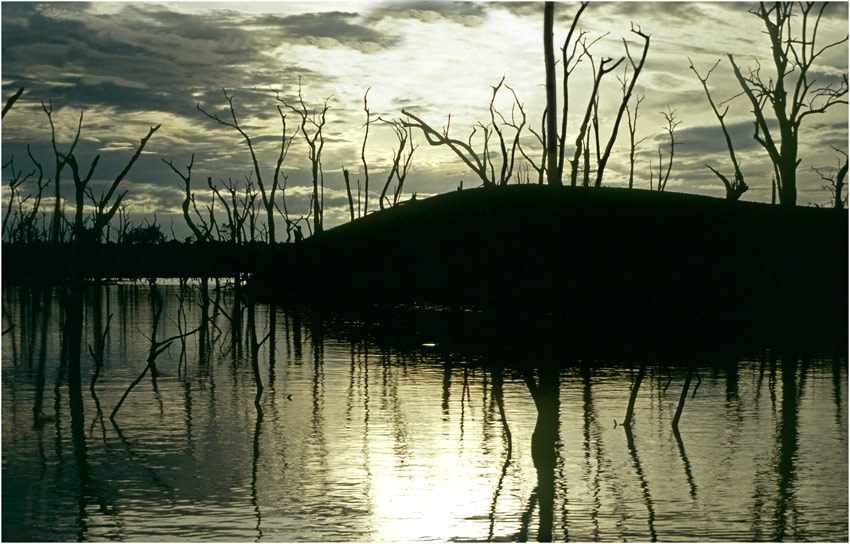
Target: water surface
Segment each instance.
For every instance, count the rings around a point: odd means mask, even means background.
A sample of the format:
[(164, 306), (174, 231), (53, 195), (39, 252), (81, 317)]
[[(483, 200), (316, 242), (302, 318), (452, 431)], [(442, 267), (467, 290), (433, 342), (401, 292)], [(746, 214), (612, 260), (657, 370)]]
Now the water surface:
[[(545, 349), (488, 350), (484, 345), (450, 352), (436, 341), (402, 349), (350, 332), (354, 329), (262, 304), (235, 309), (232, 291), (224, 289), (209, 311), (212, 321), (205, 331), (174, 342), (156, 358), (156, 377), (149, 371), (127, 397), (112, 423), (108, 417), (130, 384), (145, 369), (157, 299), (164, 302), (155, 341), (193, 330), (202, 320), (198, 286), (117, 284), (86, 288), (80, 384), (75, 395), (63, 351), (59, 291), (4, 287), (2, 354), (3, 540), (270, 541), (553, 540), (604, 541), (848, 540), (847, 375), (845, 358), (765, 351), (737, 357), (670, 360), (582, 358)], [(637, 395), (630, 432), (621, 426), (632, 384), (642, 364), (647, 372)], [(671, 424), (690, 365), (696, 369), (676, 434)], [(110, 325), (101, 349), (97, 338)]]

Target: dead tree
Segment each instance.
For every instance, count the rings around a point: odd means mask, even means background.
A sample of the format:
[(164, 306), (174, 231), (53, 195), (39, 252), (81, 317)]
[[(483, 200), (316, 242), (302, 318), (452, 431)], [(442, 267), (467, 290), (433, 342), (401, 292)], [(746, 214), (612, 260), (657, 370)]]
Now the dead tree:
[(574, 63), (578, 43), (583, 41), (584, 31), (573, 44), (572, 52), (568, 53), (569, 45), (581, 15), (589, 3), (583, 1), (577, 10), (562, 49), (562, 92), (563, 106), (560, 135), (557, 126), (557, 102), (555, 61), (553, 40), (554, 10), (555, 3), (550, 1), (544, 4), (544, 60), (546, 79), (546, 107), (544, 113), (544, 129), (545, 137), (543, 138), (544, 156), (541, 167), (545, 168), (547, 181), (550, 185), (561, 186), (563, 182), (563, 172), (569, 103), (569, 77), (581, 58)]
[[(412, 128), (400, 120), (387, 121), (380, 119), (391, 126), (395, 134), (398, 144), (398, 149), (393, 151), (393, 155), (391, 168), (379, 198), (379, 203), (380, 209), (384, 210), (384, 201), (393, 206), (397, 204), (412, 158), (414, 152), (416, 148), (413, 144), (412, 139)], [(392, 202), (385, 196), (394, 177), (397, 183)]]
[[(633, 189), (634, 179), (634, 172), (637, 146), (644, 142), (648, 138), (646, 137), (636, 140), (637, 121), (639, 114), (639, 107), (645, 98), (644, 94), (636, 98), (633, 113), (627, 104), (626, 111), (629, 134), (630, 147), (629, 156), (629, 189)], [(625, 90), (625, 81), (623, 84)]]
[[(675, 148), (676, 143), (674, 134), (676, 129), (681, 122), (676, 119), (676, 110), (671, 110), (668, 105), (667, 112), (658, 112), (665, 117), (666, 125), (663, 127), (670, 140), (670, 149), (666, 171), (664, 172), (662, 160), (662, 150), (660, 145), (658, 149), (658, 177), (655, 188), (661, 193), (665, 190), (671, 171), (674, 158)], [(653, 189), (653, 183), (654, 175), (652, 167), (652, 163), (650, 163), (650, 189)]]
[[(602, 156), (598, 159), (595, 186), (599, 187), (601, 184), (605, 168), (609, 159), (612, 149), (617, 137), (620, 123), (624, 112), (631, 97), (636, 82), (644, 65), (650, 44), (650, 36), (642, 32), (640, 28), (635, 29), (633, 24), (631, 32), (641, 37), (644, 41), (644, 45), (640, 60), (636, 64), (629, 50), (628, 42), (623, 38), (623, 43), (626, 51), (626, 55), (633, 70), (631, 79), (629, 80), (616, 116), (611, 133)], [(627, 80), (624, 74), (624, 82)]]
[[(225, 226), (228, 230), (229, 240), (233, 243), (240, 244), (249, 239), (253, 242), (256, 223), (252, 213), (255, 209), (255, 204), (258, 194), (251, 181), (250, 177), (246, 176), (246, 184), (244, 195), (240, 196), (239, 183), (234, 181), (230, 177), (226, 182), (221, 180), (225, 191), (229, 194), (229, 199), (222, 195), (217, 186), (212, 183), (212, 178), (208, 176), (207, 183), (209, 188), (213, 194), (221, 203), (224, 208), (227, 221)], [(246, 221), (250, 221), (248, 234), (246, 239), (245, 226)]]
[(485, 186), (492, 186), (493, 182), (489, 179), (485, 163), (472, 146), (472, 138), (477, 130), (474, 126), (467, 142), (449, 137), (451, 122), (451, 114), (449, 114), (446, 126), (439, 133), (424, 121), (412, 113), (402, 109), (401, 113), (408, 118), (404, 122), (404, 128), (416, 128), (421, 130), (428, 144), (432, 146), (446, 145), (479, 177)]
[[(504, 186), (509, 182), (513, 174), (516, 151), (519, 147), (522, 129), (525, 124), (524, 112), (518, 122), (516, 116), (518, 101), (513, 90), (504, 83), (504, 76), (499, 83), (492, 87), (493, 91), (488, 111), (490, 119), (488, 123), (479, 122), (474, 124), (466, 142), (449, 136), (451, 125), (451, 115), (448, 116), (446, 125), (440, 133), (415, 115), (403, 109), (400, 112), (407, 118), (401, 122), (404, 128), (413, 128), (421, 130), (430, 146), (447, 146), (477, 175), (485, 187)], [(495, 99), (502, 86), (510, 90), (515, 99), (510, 121), (495, 108)], [(490, 147), (490, 142), (494, 135), (498, 140), (500, 156), (499, 175), (496, 175), (496, 167)], [(474, 140), (480, 129), (481, 133), (480, 141), (484, 144), (480, 152), (474, 149)], [(514, 132), (511, 139), (506, 133), (504, 127), (513, 128)]]
[[(205, 242), (210, 239), (211, 231), (211, 226), (204, 221), (197, 208), (194, 195), (191, 191), (191, 172), (194, 161), (194, 152), (186, 169), (186, 175), (183, 175), (173, 164), (172, 160), (160, 159), (166, 164), (180, 177), (183, 182), (185, 196), (182, 204), (183, 216), (188, 226), (195, 236), (196, 242), (201, 243)], [(190, 212), (190, 204), (196, 213), (203, 229), (198, 226), (192, 218)]]
[[(351, 191), (350, 176), (349, 172), (346, 168), (342, 167), (341, 169), (343, 174), (347, 195), (349, 205), (350, 217), (350, 221), (354, 221), (356, 216), (355, 215), (355, 209), (352, 192)], [(359, 205), (359, 198), (358, 203)]]
[(42, 108), (47, 116), (51, 131), (51, 141), (54, 157), (55, 172), (53, 180), (54, 182), (54, 210), (51, 228), (51, 242), (55, 244), (61, 240), (61, 230), (64, 220), (60, 190), (61, 172), (67, 163), (67, 158), (73, 155), (74, 151), (79, 140), (83, 119), (83, 112), (81, 111), (75, 135), (66, 153), (61, 153), (58, 149), (56, 141), (56, 133), (52, 115), (53, 103), (50, 101), (46, 104), (42, 101)]
[[(603, 58), (598, 69), (595, 74), (589, 101), (575, 142), (575, 149), (573, 158), (571, 161), (571, 168), (570, 185), (576, 187), (579, 162), (586, 145), (586, 141), (588, 133), (588, 125), (591, 119), (596, 99), (598, 95), (600, 83), (604, 75), (613, 71), (625, 59), (622, 58), (617, 61), (611, 67), (610, 63), (615, 61), (610, 58)], [(587, 53), (587, 46), (585, 50)]]
[(224, 96), (228, 103), (231, 121), (222, 120), (217, 114), (211, 114), (204, 110), (199, 103), (195, 107), (207, 117), (216, 121), (222, 125), (230, 127), (237, 131), (245, 141), (251, 156), (253, 166), (264, 209), (267, 215), (268, 237), (268, 244), (275, 244), (274, 210), (275, 206), (275, 194), (279, 187), (280, 181), (280, 171), (292, 141), (292, 136), (287, 139), (286, 126), (286, 117), (281, 108), (276, 107), (282, 123), (280, 148), (273, 175), (271, 187), (267, 189), (264, 183), (252, 140), (239, 124), (233, 103), (233, 97), (227, 94), (226, 89), (222, 89)]
[[(505, 118), (503, 114), (496, 109), (494, 104), (498, 93), (504, 83), (505, 77), (503, 76), (499, 83), (494, 87), (489, 107), (490, 119), (490, 124), (498, 139), (500, 158), (499, 186), (504, 186), (510, 181), (514, 169), (516, 152), (519, 147), (520, 139), (525, 123), (525, 115), (523, 114), (518, 122), (516, 118), (516, 113), (519, 101), (515, 91), (508, 85), (504, 85), (512, 94), (514, 101), (511, 109), (510, 122)], [(485, 148), (485, 160), (489, 165), (491, 179), (496, 180), (494, 163), (490, 152)], [(513, 139), (509, 151), (502, 126), (507, 126), (514, 130)], [(500, 122), (495, 119), (498, 115)]]
[[(115, 196), (116, 191), (144, 149), (148, 141), (161, 125), (150, 128), (148, 134), (142, 138), (138, 147), (123, 169), (112, 182), (107, 190), (97, 198), (88, 186), (99, 161), (99, 154), (94, 158), (85, 177), (81, 177), (76, 157), (72, 154), (64, 158), (72, 171), (75, 188), (76, 207), (73, 227), (74, 235), (77, 241), (99, 242), (103, 231), (118, 210), (127, 190)], [(83, 213), (85, 195), (93, 202), (92, 227), (86, 228)]]
[(299, 80), (297, 106), (289, 103), (278, 95), (277, 100), (297, 114), (301, 119), (300, 130), (309, 148), (308, 156), (311, 162), (311, 170), (313, 190), (313, 208), (314, 232), (318, 234), (323, 231), (323, 176), (321, 170), (321, 156), (324, 144), (323, 129), (326, 123), (326, 115), (329, 108), (328, 99), (326, 99), (321, 107), (310, 110), (304, 102), (300, 79)]
[(550, 185), (561, 186), (562, 181), (558, 171), (558, 164), (557, 160), (558, 154), (557, 115), (556, 74), (555, 68), (553, 24), (554, 26), (554, 10), (555, 4), (552, 0), (544, 3), (544, 59), (546, 79), (545, 83), (546, 95), (546, 130), (548, 137), (546, 141), (547, 181)]
[[(366, 114), (366, 119), (364, 136), (361, 148), (361, 161), (363, 165), (364, 174), (363, 205), (362, 215), (365, 216), (368, 212), (369, 186), (369, 178), (368, 167), (366, 157), (366, 146), (369, 132), (369, 128), (372, 122), (371, 115), (368, 105), (367, 99), (370, 88), (368, 88), (364, 94), (364, 110)], [(358, 216), (360, 209), (360, 199), (358, 194)]]
[(744, 192), (748, 190), (740, 165), (736, 157), (733, 144), (724, 120), (729, 108), (727, 105), (722, 113), (719, 111), (712, 98), (707, 83), (708, 79), (713, 71), (721, 61), (719, 59), (706, 74), (704, 78), (700, 75), (689, 58), (689, 67), (696, 75), (703, 87), (708, 101), (714, 113), (720, 124), (734, 170), (734, 179), (730, 181), (727, 177), (708, 164), (705, 165), (723, 182), (726, 192), (726, 199), (734, 201), (737, 201)]
[(2, 110), (2, 115), (0, 115), (0, 119), (4, 118), (7, 113), (24, 92), (24, 88), (22, 87), (12, 95), (7, 101)]
[[(7, 206), (5, 215), (3, 216), (2, 227), (2, 231), (4, 238), (11, 238), (8, 224), (11, 214), (14, 209), (15, 200), (18, 195), (20, 186), (26, 182), (35, 172), (34, 170), (26, 174), (20, 169), (16, 169), (14, 163), (14, 157), (12, 157), (3, 165), (3, 169), (9, 169), (11, 174), (9, 181), (9, 203)], [(23, 213), (23, 202), (27, 199), (24, 197), (19, 197), (19, 202), (18, 206), (21, 214)], [(20, 221), (17, 222), (20, 226)]]
[(688, 390), (695, 370), (694, 364), (692, 362), (689, 366), (678, 404), (672, 421), (672, 425), (674, 432), (678, 432), (678, 423), (680, 419), (686, 399)]
[(621, 425), (628, 430), (630, 426), (633, 415), (636, 398), (646, 370), (646, 363), (641, 363), (638, 373), (632, 386), (630, 395), (624, 420)]
[[(566, 137), (568, 127), (569, 97), (569, 77), (581, 61), (586, 51), (585, 47), (576, 59), (579, 43), (586, 43), (584, 31), (579, 32), (578, 37), (573, 42), (572, 38), (582, 13), (590, 2), (581, 2), (579, 8), (575, 14), (561, 50), (562, 78), (562, 99), (563, 103), (560, 134), (552, 134), (557, 137), (559, 150), (558, 157), (557, 175), (560, 183), (563, 184), (563, 166), (565, 157)], [(568, 54), (569, 46), (572, 41), (572, 49)], [(547, 101), (547, 115), (550, 104)], [(554, 102), (551, 107), (557, 107)]]
[[(816, 43), (820, 20), (828, 2), (818, 4), (814, 2), (788, 3), (778, 2), (768, 5), (762, 2), (751, 12), (763, 22), (770, 41), (771, 52), (775, 73), (762, 76), (760, 63), (745, 76), (731, 54), (727, 55), (738, 83), (749, 100), (755, 120), (754, 138), (767, 152), (772, 163), (780, 204), (795, 207), (797, 199), (797, 186), (796, 169), (800, 162), (798, 155), (799, 128), (807, 116), (823, 113), (837, 104), (847, 104), (848, 79), (846, 74), (842, 75), (841, 84), (816, 86), (817, 80), (810, 72), (816, 60), (826, 51), (847, 41), (847, 37), (820, 47)], [(774, 127), (768, 120), (769, 112), (773, 112)], [(799, 22), (799, 30), (792, 27), (794, 18)]]
[[(526, 166), (530, 166), (537, 174), (537, 184), (544, 184), (544, 176), (546, 169), (547, 159), (545, 137), (546, 133), (545, 126), (546, 111), (544, 114), (541, 123), (540, 132), (535, 131), (530, 125), (528, 130), (536, 139), (542, 150), (539, 166), (534, 160), (525, 150), (525, 148), (518, 139), (517, 149), (526, 161)], [(515, 104), (520, 116), (521, 124), (525, 126), (527, 118), (524, 108), (514, 92)], [(513, 129), (518, 130), (518, 126), (514, 124), (509, 124)]]
[(833, 173), (825, 174), (819, 169), (814, 167), (812, 169), (825, 181), (829, 183), (823, 187), (832, 193), (832, 207), (839, 209), (845, 209), (847, 197), (842, 193), (847, 182), (845, 182), (848, 170), (848, 153), (834, 147), (832, 149), (844, 156), (843, 163), (839, 158), (837, 170)]

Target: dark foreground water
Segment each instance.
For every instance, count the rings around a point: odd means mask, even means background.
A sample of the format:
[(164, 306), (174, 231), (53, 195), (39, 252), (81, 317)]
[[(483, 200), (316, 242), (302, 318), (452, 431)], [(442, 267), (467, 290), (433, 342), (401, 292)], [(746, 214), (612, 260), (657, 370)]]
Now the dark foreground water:
[[(182, 292), (178, 285), (112, 285), (86, 291), (78, 386), (62, 351), (59, 293), (4, 287), (2, 355), (2, 540), (270, 541), (555, 540), (595, 541), (788, 540), (846, 541), (848, 537), (847, 375), (845, 358), (798, 356), (768, 352), (724, 360), (701, 358), (674, 361), (577, 359), (570, 354), (514, 351), (500, 356), (483, 348), (451, 352), (426, 340), (405, 351), (266, 305), (235, 310), (229, 291), (208, 312), (215, 317), (206, 330), (173, 342), (129, 395), (111, 423), (109, 416), (126, 389), (146, 368), (156, 299), (164, 300), (156, 342), (197, 328), (202, 311), (197, 288)], [(632, 384), (644, 364), (646, 373), (635, 401), (631, 432), (621, 427)], [(691, 364), (696, 368), (676, 435), (670, 426)], [(110, 323), (102, 350), (97, 338)]]

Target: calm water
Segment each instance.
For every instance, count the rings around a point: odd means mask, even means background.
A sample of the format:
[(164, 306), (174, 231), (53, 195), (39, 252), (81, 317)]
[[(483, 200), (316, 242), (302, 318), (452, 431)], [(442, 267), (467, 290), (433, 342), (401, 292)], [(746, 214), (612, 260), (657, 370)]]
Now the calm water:
[[(698, 362), (677, 435), (670, 428), (690, 360), (661, 366), (650, 361), (636, 400), (630, 434), (621, 425), (640, 361), (580, 361), (561, 353), (556, 371), (522, 372), (542, 362), (538, 353), (451, 353), (429, 343), (405, 351), (352, 336), (329, 324), (321, 325), (265, 305), (234, 311), (232, 294), (224, 292), (205, 338), (197, 332), (158, 355), (155, 381), (149, 371), (127, 397), (112, 425), (108, 415), (147, 365), (156, 297), (165, 300), (156, 341), (197, 328), (202, 310), (197, 288), (182, 292), (178, 285), (110, 285), (85, 297), (81, 367), (82, 410), (76, 410), (61, 347), (59, 294), (4, 287), (2, 348), (2, 540), (271, 541), (552, 540), (605, 541), (848, 540), (847, 360), (783, 358), (766, 352), (743, 360)], [(96, 339), (110, 322), (102, 351)], [(532, 454), (532, 436), (537, 425), (539, 446)], [(242, 314), (243, 325), (233, 328), (230, 319)], [(255, 406), (259, 380), (264, 390)]]

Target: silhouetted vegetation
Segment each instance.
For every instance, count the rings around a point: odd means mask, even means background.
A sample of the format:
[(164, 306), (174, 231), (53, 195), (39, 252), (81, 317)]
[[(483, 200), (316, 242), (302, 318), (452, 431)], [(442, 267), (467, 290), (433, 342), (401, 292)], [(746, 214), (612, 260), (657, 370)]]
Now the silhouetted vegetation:
[[(775, 73), (763, 76), (759, 65), (744, 75), (732, 55), (728, 54), (735, 76), (751, 105), (755, 121), (755, 139), (767, 152), (773, 165), (775, 182), (781, 205), (795, 206), (797, 201), (797, 178), (799, 130), (804, 119), (809, 116), (822, 113), (838, 104), (848, 104), (844, 98), (848, 90), (847, 74), (843, 74), (840, 85), (820, 85), (810, 72), (816, 60), (827, 50), (846, 42), (847, 38), (822, 46), (817, 45), (817, 36), (820, 20), (829, 3), (778, 3), (768, 4), (762, 2), (751, 12), (763, 22), (769, 39)], [(773, 113), (776, 129), (767, 121)]]
[[(846, 320), (846, 212), (811, 208), (784, 209), (768, 205), (695, 196), (620, 189), (550, 188), (524, 184), (495, 191), (484, 189), (454, 192), (392, 209), (331, 230), (285, 250), (276, 263), (254, 275), (253, 287), (267, 297), (301, 304), (339, 306), (410, 304), (481, 308), (516, 316), (543, 312), (581, 319), (666, 331), (672, 337), (677, 329), (702, 329), (727, 338), (772, 331), (839, 329)], [(280, 270), (299, 270), (298, 286), (290, 290), (276, 280)], [(510, 217), (522, 217), (522, 222), (501, 220)]]
[[(630, 30), (642, 47), (639, 55), (625, 38), (620, 58), (597, 58), (592, 48), (604, 35), (594, 39), (578, 25), (589, 4), (578, 5), (560, 50), (560, 80), (555, 69), (554, 3), (547, 1), (542, 12), (547, 105), (537, 130), (528, 120), (524, 104), (504, 76), (493, 87), (486, 120), (477, 123), (463, 140), (451, 135), (451, 114), (442, 130), (435, 129), (420, 116), (403, 108), (401, 119), (389, 120), (373, 115), (364, 92), (365, 125), (361, 149), (362, 181), (342, 167), (350, 224), (326, 230), (322, 158), (330, 100), (308, 107), (299, 81), (295, 99), (273, 90), (280, 132), (275, 164), (263, 169), (252, 136), (240, 122), (233, 95), (224, 89), (224, 114), (195, 105), (203, 116), (235, 131), (249, 150), (249, 175), (192, 185), (193, 154), (183, 170), (170, 159), (161, 159), (180, 179), (183, 219), (193, 236), (183, 241), (169, 240), (156, 220), (132, 225), (121, 185), (159, 126), (153, 126), (100, 196), (91, 189), (100, 156), (85, 164), (76, 150), (83, 130), (82, 112), (69, 144), (58, 143), (51, 102), (41, 103), (50, 127), (54, 171), (50, 174), (28, 148), (29, 169), (9, 158), (9, 204), (3, 215), (3, 281), (41, 283), (120, 278), (198, 277), (208, 309), (212, 307), (207, 285), (211, 278), (230, 278), (239, 302), (247, 280), (256, 294), (305, 304), (362, 305), (424, 304), (493, 309), (501, 312), (548, 313), (675, 321), (686, 314), (704, 327), (710, 322), (731, 334), (743, 334), (757, 314), (766, 313), (782, 324), (797, 322), (839, 324), (845, 322), (846, 214), (827, 210), (780, 212), (764, 205), (679, 195), (648, 195), (641, 191), (586, 193), (577, 186), (600, 188), (624, 115), (629, 129), (629, 188), (634, 187), (638, 110), (644, 97), (634, 92), (649, 51), (650, 36), (633, 23)], [(797, 136), (802, 119), (845, 102), (846, 85), (816, 87), (806, 75), (822, 53), (846, 40), (816, 47), (817, 24), (826, 6), (761, 5), (753, 13), (766, 25), (777, 65), (775, 88), (755, 70), (745, 79), (732, 56), (728, 56), (743, 91), (756, 106), (756, 137), (771, 153), (781, 203), (794, 204)], [(430, 146), (447, 146), (474, 172), (486, 191), (462, 191), (424, 200), (402, 198), (419, 133)], [(369, 169), (365, 155), (371, 127), (377, 120), (394, 133), (397, 143), (379, 193), (375, 191), (381, 213), (369, 216)], [(287, 175), (282, 167), (298, 134), (310, 160), (312, 194), (306, 214), (296, 218), (286, 203)], [(734, 172), (730, 178), (706, 164), (724, 183), (727, 200), (738, 201), (747, 188), (725, 119), (729, 107), (714, 101), (707, 83), (717, 63), (704, 76), (691, 64), (722, 130)], [(659, 145), (657, 167), (649, 162), (649, 187), (663, 193), (671, 176), (677, 144), (678, 112), (669, 108), (663, 114), (669, 154)], [(832, 207), (843, 209), (847, 156), (834, 172), (817, 170), (832, 192)], [(589, 68), (593, 83), (577, 117), (569, 82), (580, 65)], [(620, 95), (608, 117), (600, 110), (600, 88), (621, 65)], [(69, 170), (74, 186), (73, 209), (68, 219), (60, 190), (62, 173)], [(776, 151), (763, 112), (768, 104), (777, 112), (782, 139)], [(531, 183), (534, 171), (538, 185), (571, 186), (572, 191), (552, 191), (507, 185)], [(785, 77), (796, 77), (790, 111), (783, 110)], [(799, 41), (788, 38), (795, 9), (805, 30)], [(285, 222), (287, 244), (276, 242), (277, 213)], [(569, 151), (567, 118), (581, 119)], [(496, 98), (507, 92), (511, 112), (500, 111)], [(297, 128), (288, 133), (286, 110), (298, 116)], [(49, 185), (54, 189), (52, 217), (44, 203)], [(14, 104), (21, 91), (8, 99), (4, 113)], [(489, 194), (497, 186), (505, 195)]]

